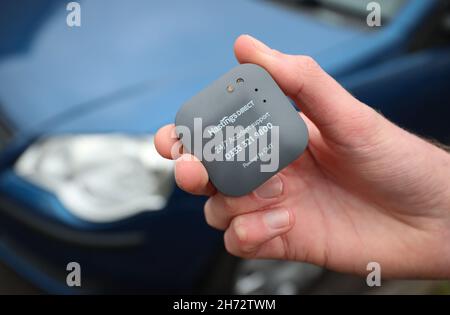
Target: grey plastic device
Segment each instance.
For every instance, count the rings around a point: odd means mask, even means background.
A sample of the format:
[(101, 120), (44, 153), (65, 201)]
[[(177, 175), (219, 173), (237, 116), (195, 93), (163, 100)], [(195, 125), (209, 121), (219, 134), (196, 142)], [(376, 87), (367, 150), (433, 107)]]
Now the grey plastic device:
[[(241, 196), (249, 193), (299, 157), (306, 148), (308, 141), (307, 127), (297, 111), (266, 70), (254, 64), (242, 64), (232, 69), (183, 105), (178, 112), (175, 120), (176, 132), (186, 150), (196, 156), (204, 165), (214, 186), (225, 195), (234, 196)], [(237, 128), (234, 133), (229, 131)]]

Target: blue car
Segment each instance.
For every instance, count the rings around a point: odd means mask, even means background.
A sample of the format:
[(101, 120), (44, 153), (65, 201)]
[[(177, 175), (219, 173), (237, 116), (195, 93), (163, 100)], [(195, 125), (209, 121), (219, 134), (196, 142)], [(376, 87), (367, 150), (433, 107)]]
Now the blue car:
[[(177, 1), (113, 0), (79, 1), (81, 26), (68, 26), (68, 1), (43, 0), (39, 1), (3, 1), (0, 5), (0, 261), (44, 292), (68, 294), (75, 293), (297, 293), (319, 284), (325, 271), (318, 267), (292, 262), (242, 260), (226, 255), (221, 233), (207, 226), (203, 217), (204, 198), (188, 195), (175, 187), (172, 162), (159, 157), (153, 146), (153, 136), (159, 127), (172, 122), (181, 104), (236, 64), (232, 49), (234, 40), (242, 33), (249, 33), (286, 53), (311, 55), (332, 75), (358, 98), (382, 112), (387, 117), (403, 127), (430, 138), (449, 143), (450, 85), (450, 30), (448, 2), (436, 0), (381, 0), (381, 26), (369, 27), (367, 21), (369, 0), (251, 1)], [(81, 286), (67, 286), (68, 262), (77, 262), (81, 268)]]

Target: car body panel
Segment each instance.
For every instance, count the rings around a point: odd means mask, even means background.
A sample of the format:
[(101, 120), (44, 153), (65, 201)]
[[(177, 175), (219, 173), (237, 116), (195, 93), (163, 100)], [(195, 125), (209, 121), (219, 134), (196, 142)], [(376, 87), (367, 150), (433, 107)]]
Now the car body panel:
[[(233, 41), (241, 33), (259, 34), (275, 46), (288, 51), (300, 51), (313, 55), (350, 40), (365, 32), (348, 28), (336, 29), (295, 12), (290, 12), (269, 2), (242, 1), (214, 2), (205, 0), (192, 3), (185, 1), (133, 1), (126, 4), (121, 1), (82, 1), (83, 26), (79, 28), (69, 28), (65, 22), (65, 2), (52, 7), (52, 12), (39, 28), (30, 30), (33, 34), (29, 46), (23, 51), (5, 56), (0, 63), (0, 97), (4, 111), (19, 129), (28, 130), (46, 125), (46, 121), (58, 115), (60, 120), (65, 113), (78, 106), (91, 109), (115, 96), (127, 94), (137, 86), (147, 84), (146, 89), (157, 90), (162, 88), (177, 90), (178, 101), (148, 99), (149, 112), (153, 112), (152, 106), (157, 106), (162, 112), (171, 107), (171, 115), (181, 102), (208, 82), (227, 70), (235, 63), (232, 52)], [(301, 30), (295, 40), (284, 39), (280, 42), (279, 32)], [(192, 88), (179, 91), (186, 84)], [(312, 41), (311, 33), (318, 39)]]

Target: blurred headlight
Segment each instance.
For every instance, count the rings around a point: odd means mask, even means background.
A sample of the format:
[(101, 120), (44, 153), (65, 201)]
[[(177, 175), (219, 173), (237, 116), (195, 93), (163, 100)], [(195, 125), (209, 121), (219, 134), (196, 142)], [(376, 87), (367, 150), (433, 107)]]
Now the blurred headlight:
[(93, 222), (108, 222), (122, 219), (143, 211), (161, 210), (165, 205), (173, 187), (172, 162), (159, 156), (154, 146), (153, 137), (131, 136), (116, 134), (106, 134), (104, 135), (64, 135), (43, 139), (30, 146), (19, 159), (14, 167), (17, 174), (33, 183), (38, 185), (55, 194), (68, 210), (78, 217)]

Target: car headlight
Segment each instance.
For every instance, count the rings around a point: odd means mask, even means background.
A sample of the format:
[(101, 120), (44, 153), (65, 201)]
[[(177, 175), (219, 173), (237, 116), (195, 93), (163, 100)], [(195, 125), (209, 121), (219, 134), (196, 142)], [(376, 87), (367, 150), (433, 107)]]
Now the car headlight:
[(55, 194), (66, 208), (77, 217), (93, 222), (109, 222), (121, 219), (143, 211), (161, 210), (165, 205), (173, 187), (172, 162), (159, 156), (155, 149), (152, 136), (132, 136), (117, 134), (105, 134), (103, 135), (60, 135), (39, 140), (28, 148), (19, 159), (15, 165), (15, 172), (20, 176), (35, 184), (40, 186)]

